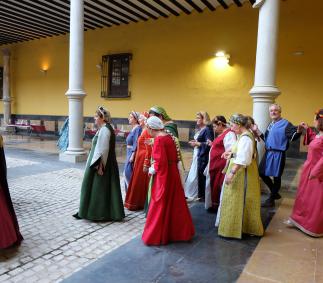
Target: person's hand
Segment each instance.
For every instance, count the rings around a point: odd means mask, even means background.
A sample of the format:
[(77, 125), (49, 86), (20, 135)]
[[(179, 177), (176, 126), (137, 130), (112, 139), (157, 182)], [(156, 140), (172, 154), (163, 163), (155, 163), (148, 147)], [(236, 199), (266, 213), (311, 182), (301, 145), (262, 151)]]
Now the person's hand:
[(309, 125), (304, 122), (301, 122), (299, 126), (305, 129), (306, 131), (309, 127), (307, 126)]
[(153, 166), (152, 166), (150, 167), (149, 167), (148, 171), (150, 175), (154, 175), (156, 172)]
[(209, 139), (207, 139), (207, 142), (206, 142), (208, 146), (212, 146), (212, 141)]
[(230, 171), (230, 173), (226, 175), (225, 180), (225, 184), (227, 185), (231, 184), (234, 177), (234, 176)]
[(132, 163), (133, 163), (135, 158), (135, 154), (133, 153), (132, 153), (129, 159), (129, 162)]
[(221, 155), (222, 160), (223, 159), (226, 159), (227, 160), (231, 158), (232, 152), (231, 151), (227, 151), (225, 152)]
[(253, 124), (251, 127), (251, 130), (256, 133), (257, 133), (258, 129), (258, 125), (257, 124)]
[(145, 138), (144, 144), (149, 145), (153, 145), (153, 139), (149, 138), (148, 138), (146, 140)]
[(97, 171), (98, 175), (102, 176), (104, 172), (103, 169), (103, 165), (100, 161), (99, 167), (98, 165)]
[(190, 146), (195, 147), (196, 143), (196, 141), (194, 140), (192, 140), (188, 142)]
[(310, 175), (309, 178), (309, 180), (312, 180), (316, 178), (316, 176), (312, 175)]

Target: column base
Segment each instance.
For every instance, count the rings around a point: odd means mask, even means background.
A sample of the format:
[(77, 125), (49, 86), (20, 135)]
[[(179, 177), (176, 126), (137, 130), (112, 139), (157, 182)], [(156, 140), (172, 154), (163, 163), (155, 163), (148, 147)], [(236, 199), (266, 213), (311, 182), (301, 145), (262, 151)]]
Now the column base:
[(87, 156), (88, 156), (86, 152), (74, 153), (68, 152), (64, 152), (59, 154), (59, 160), (62, 161), (66, 162), (75, 163), (85, 162), (87, 160)]

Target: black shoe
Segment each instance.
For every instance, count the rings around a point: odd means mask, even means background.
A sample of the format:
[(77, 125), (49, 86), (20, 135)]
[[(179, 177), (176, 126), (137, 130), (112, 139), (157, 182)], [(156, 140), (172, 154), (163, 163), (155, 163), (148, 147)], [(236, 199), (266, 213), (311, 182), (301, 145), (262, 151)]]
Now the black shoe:
[(73, 217), (79, 220), (79, 219), (83, 219), (80, 217), (79, 216), (77, 212), (76, 214), (72, 215)]
[(264, 207), (269, 207), (267, 208), (271, 207), (275, 207), (275, 201), (274, 199), (270, 197), (271, 198), (269, 198), (264, 202), (263, 202), (261, 206)]
[(275, 200), (277, 200), (281, 199), (281, 195), (278, 193), (274, 195), (271, 197)]

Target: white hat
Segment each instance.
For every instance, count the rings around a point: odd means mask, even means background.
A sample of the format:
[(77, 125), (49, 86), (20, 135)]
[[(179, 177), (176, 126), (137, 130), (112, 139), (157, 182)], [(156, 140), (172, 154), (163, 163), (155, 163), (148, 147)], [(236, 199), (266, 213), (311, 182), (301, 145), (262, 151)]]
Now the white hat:
[(162, 121), (158, 117), (154, 116), (147, 118), (147, 124), (149, 128), (156, 130), (160, 130), (164, 129), (164, 125)]

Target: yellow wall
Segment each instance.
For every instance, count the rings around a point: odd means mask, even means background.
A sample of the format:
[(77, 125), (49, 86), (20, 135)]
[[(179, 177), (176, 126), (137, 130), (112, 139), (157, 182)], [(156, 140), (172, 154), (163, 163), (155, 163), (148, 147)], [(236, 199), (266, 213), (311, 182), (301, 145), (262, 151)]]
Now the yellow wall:
[[(252, 8), (247, 4), (240, 8), (233, 6), (226, 10), (219, 8), (214, 12), (194, 13), (189, 16), (185, 15), (169, 18), (85, 32), (85, 90), (87, 94), (84, 105), (84, 116), (91, 116), (98, 105), (102, 104), (108, 107), (114, 117), (126, 117), (130, 110), (142, 111), (155, 104), (163, 105), (174, 119), (185, 120), (193, 120), (197, 110), (207, 110), (211, 115), (222, 114), (228, 116), (233, 112), (252, 113), (252, 99), (248, 93), (253, 84), (256, 46), (258, 10)], [(283, 94), (276, 100), (282, 104), (285, 117), (296, 123), (303, 120), (311, 123), (313, 110), (323, 106), (322, 90), (323, 84), (322, 58), (321, 53), (323, 42), (321, 36), (323, 27), (319, 9), (314, 10), (300, 0), (282, 2), (281, 21), (279, 44), (277, 83)], [(13, 112), (20, 114), (68, 115), (68, 101), (64, 95), (68, 87), (68, 36), (60, 36), (13, 45), (12, 76)], [(131, 64), (131, 99), (119, 99), (107, 100), (100, 98), (100, 74), (96, 66), (101, 60), (103, 54), (130, 52), (134, 55)], [(217, 70), (213, 64), (215, 51), (220, 49), (227, 51), (231, 56), (231, 65), (225, 70)], [(296, 50), (304, 50), (306, 55), (297, 57), (291, 54)], [(42, 64), (48, 65), (49, 70), (46, 75), (40, 72)]]

